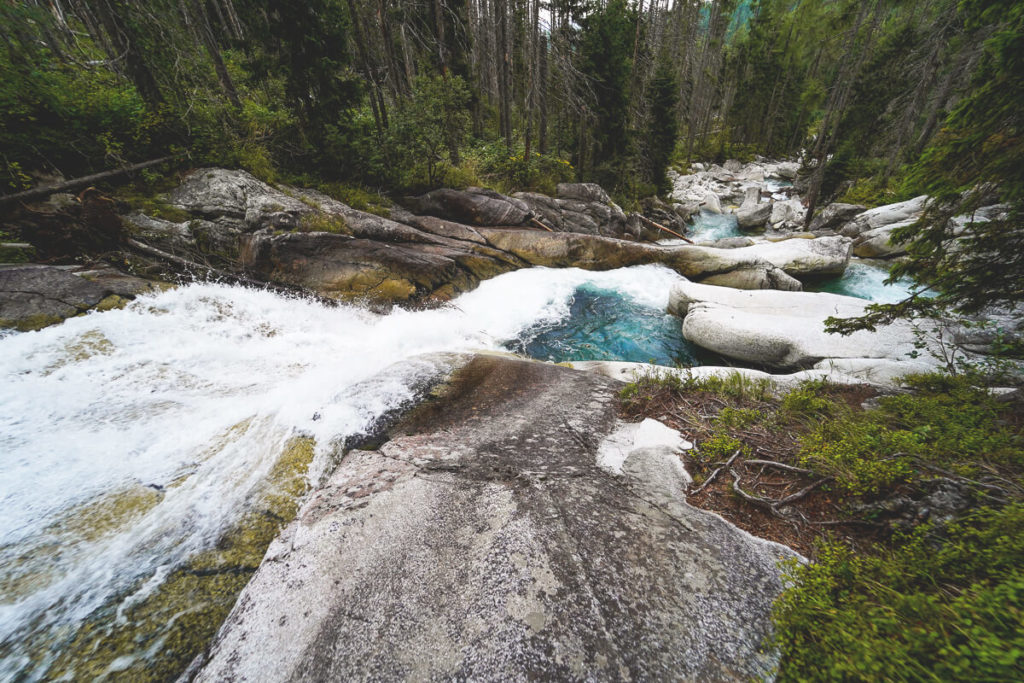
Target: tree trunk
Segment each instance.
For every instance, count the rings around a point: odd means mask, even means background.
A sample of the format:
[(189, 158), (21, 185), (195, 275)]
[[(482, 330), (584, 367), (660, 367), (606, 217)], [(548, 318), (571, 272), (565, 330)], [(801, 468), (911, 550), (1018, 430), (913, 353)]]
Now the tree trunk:
[(157, 83), (150, 70), (139, 52), (140, 48), (134, 34), (118, 14), (110, 0), (94, 0), (90, 4), (94, 9), (116, 53), (113, 57), (124, 56), (127, 76), (148, 106), (154, 110), (164, 103), (164, 99)]
[(191, 13), (195, 25), (196, 33), (205, 47), (212, 61), (222, 89), (235, 110), (241, 110), (241, 104), (234, 84), (228, 72), (221, 55), (219, 47), (214, 36), (207, 11), (199, 0), (183, 0), (181, 8), (186, 20)]

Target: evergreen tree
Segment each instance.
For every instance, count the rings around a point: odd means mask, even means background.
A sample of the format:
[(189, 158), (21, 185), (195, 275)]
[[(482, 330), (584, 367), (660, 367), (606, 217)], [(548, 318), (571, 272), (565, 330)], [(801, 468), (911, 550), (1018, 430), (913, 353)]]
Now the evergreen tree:
[(667, 194), (672, 188), (666, 173), (672, 158), (678, 132), (678, 118), (676, 109), (678, 102), (678, 87), (674, 73), (663, 59), (659, 64), (650, 86), (651, 112), (650, 116), (649, 149), (650, 162), (652, 170), (652, 179), (660, 194)]

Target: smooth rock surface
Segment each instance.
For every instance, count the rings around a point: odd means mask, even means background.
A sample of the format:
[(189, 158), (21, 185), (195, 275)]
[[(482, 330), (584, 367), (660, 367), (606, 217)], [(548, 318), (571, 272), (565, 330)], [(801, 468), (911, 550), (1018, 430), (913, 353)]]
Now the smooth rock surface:
[[(857, 298), (825, 293), (795, 292), (746, 292), (685, 282), (677, 285), (670, 295), (669, 312), (683, 318), (683, 335), (691, 342), (730, 358), (780, 369), (807, 369), (832, 359), (855, 359), (877, 364), (876, 360), (903, 362), (915, 360), (921, 363), (917, 372), (938, 367), (941, 363), (929, 350), (941, 331), (935, 324), (926, 322), (915, 324), (902, 320), (880, 328), (876, 332), (861, 331), (845, 336), (824, 332), (824, 320), (829, 317), (855, 317), (861, 315), (869, 302)], [(919, 341), (926, 343), (926, 349), (919, 349), (915, 344)]]
[[(390, 431), (391, 439), (374, 451), (352, 451), (273, 544), (217, 636), (197, 681), (484, 680), (745, 680), (768, 677), (775, 659), (762, 645), (769, 632), (771, 602), (782, 588), (778, 560), (794, 556), (791, 550), (755, 538), (683, 501), (686, 475), (668, 443), (636, 448), (636, 425), (622, 429), (615, 416), (617, 384), (596, 375), (547, 364), (495, 356), (475, 356), (452, 377), (439, 400), (420, 407)], [(602, 448), (619, 448), (622, 475), (612, 474), (597, 463)]]
[(855, 237), (867, 231), (918, 218), (924, 210), (928, 199), (926, 194), (907, 201), (878, 207), (863, 212), (842, 226), (840, 233), (846, 236)]
[(815, 215), (810, 224), (809, 229), (813, 231), (833, 230), (850, 221), (867, 209), (861, 205), (841, 203), (830, 203)]
[(908, 220), (899, 222), (865, 231), (856, 238), (853, 244), (853, 254), (862, 258), (890, 258), (906, 254), (908, 247), (907, 243), (893, 242), (891, 238), (894, 230), (912, 224), (916, 219), (912, 218)]
[(851, 253), (851, 239), (839, 236), (810, 239), (793, 238), (777, 242), (761, 242), (748, 247), (733, 248), (733, 253), (740, 258), (762, 259), (778, 267), (789, 275), (796, 277), (812, 277), (841, 275), (848, 265)]

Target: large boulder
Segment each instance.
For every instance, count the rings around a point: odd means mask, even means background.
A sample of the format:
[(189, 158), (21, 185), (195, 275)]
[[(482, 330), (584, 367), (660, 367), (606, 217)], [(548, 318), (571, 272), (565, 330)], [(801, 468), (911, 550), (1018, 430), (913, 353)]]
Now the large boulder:
[(802, 222), (804, 211), (804, 207), (802, 201), (798, 199), (791, 199), (787, 200), (773, 202), (769, 222), (774, 228), (783, 224), (788, 223), (796, 224)]
[(444, 188), (432, 191), (421, 196), (408, 198), (405, 203), (415, 213), (428, 215), (476, 226), (493, 226), (504, 225), (513, 226), (526, 224), (533, 214), (524, 202), (492, 191), (475, 188), (463, 191)]
[[(902, 320), (873, 331), (861, 331), (845, 336), (824, 332), (825, 320), (829, 317), (843, 318), (861, 316), (870, 301), (833, 294), (800, 292), (747, 292), (687, 282), (676, 285), (670, 296), (669, 312), (683, 318), (683, 333), (687, 340), (727, 357), (741, 361), (779, 369), (807, 369), (825, 360), (843, 359), (862, 364), (883, 364), (902, 363), (907, 372), (934, 369), (940, 365), (938, 343), (941, 327), (926, 321), (916, 325)], [(916, 358), (912, 368), (904, 363)]]
[(849, 238), (838, 236), (810, 239), (795, 238), (777, 242), (762, 242), (749, 246), (733, 249), (733, 254), (740, 258), (762, 259), (778, 267), (789, 275), (796, 277), (817, 277), (841, 275), (845, 271), (850, 259), (852, 242)]
[(413, 411), (373, 450), (351, 450), (270, 547), (205, 656), (190, 671), (196, 682), (262, 680), (655, 680), (750, 680), (770, 677), (777, 656), (763, 645), (770, 634), (772, 601), (783, 589), (779, 561), (796, 556), (789, 550), (741, 532), (718, 516), (686, 505), (683, 495), (688, 478), (674, 449), (685, 446), (680, 436), (659, 423), (621, 424), (616, 419), (616, 383), (596, 375), (547, 364), (495, 356), (473, 356), (434, 394), (442, 397)]
[(908, 220), (868, 230), (860, 234), (853, 242), (853, 253), (857, 256), (863, 258), (890, 258), (906, 254), (909, 246), (905, 243), (891, 241), (893, 230), (913, 224), (917, 219), (913, 218)]
[(781, 178), (789, 180), (793, 180), (797, 177), (800, 167), (799, 162), (791, 161), (786, 161), (771, 165), (767, 169), (767, 175)]
[(303, 217), (314, 213), (316, 208), (257, 179), (245, 171), (214, 168), (203, 168), (192, 172), (181, 185), (169, 194), (168, 199), (173, 206), (201, 217), (229, 224), (239, 229), (251, 231), (264, 228), (283, 229), (293, 229), (299, 225)]
[(11, 328), (23, 331), (36, 330), (97, 308), (104, 309), (121, 305), (118, 287), (106, 282), (95, 282), (75, 274), (68, 268), (37, 265), (0, 266), (0, 329)]
[(747, 231), (763, 229), (770, 218), (772, 214), (772, 205), (767, 203), (762, 203), (749, 208), (738, 208), (735, 213), (739, 229)]
[(846, 236), (855, 237), (869, 230), (875, 229), (919, 218), (925, 208), (928, 198), (926, 194), (907, 201), (878, 207), (863, 212), (842, 226), (840, 233)]
[(842, 203), (830, 203), (814, 216), (808, 228), (812, 231), (834, 230), (847, 223), (867, 209), (862, 205)]

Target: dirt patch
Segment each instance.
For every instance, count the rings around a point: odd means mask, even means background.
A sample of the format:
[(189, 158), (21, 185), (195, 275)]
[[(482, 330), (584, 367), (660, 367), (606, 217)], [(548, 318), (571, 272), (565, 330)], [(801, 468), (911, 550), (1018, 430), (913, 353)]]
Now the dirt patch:
[[(650, 416), (683, 433), (698, 446), (681, 457), (694, 480), (687, 494), (687, 503), (718, 514), (739, 527), (755, 535), (787, 545), (806, 556), (813, 558), (816, 540), (829, 534), (861, 550), (891, 537), (891, 527), (883, 520), (870, 520), (850, 511), (850, 497), (831, 486), (830, 480), (802, 468), (798, 460), (799, 438), (814, 426), (811, 419), (787, 416), (777, 402), (728, 397), (706, 391), (694, 391), (683, 394), (667, 389), (648, 394), (640, 401), (629, 401), (621, 407), (621, 417), (632, 421)], [(822, 393), (857, 410), (878, 391), (865, 387), (827, 387)], [(737, 448), (709, 456), (709, 445), (725, 432), (739, 444)], [(722, 420), (729, 422), (728, 429), (721, 428)]]

